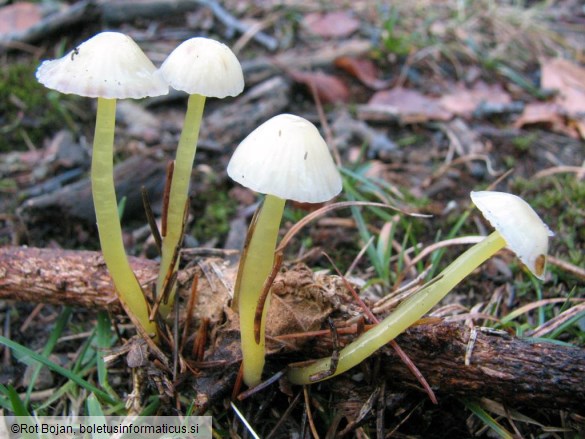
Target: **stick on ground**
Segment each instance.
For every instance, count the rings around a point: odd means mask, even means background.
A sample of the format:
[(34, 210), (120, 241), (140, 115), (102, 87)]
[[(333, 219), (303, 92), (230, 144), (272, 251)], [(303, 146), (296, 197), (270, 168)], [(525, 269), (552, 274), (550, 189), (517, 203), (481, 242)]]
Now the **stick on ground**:
[[(513, 407), (531, 407), (570, 410), (585, 415), (585, 349), (516, 338), (510, 335), (477, 331), (473, 350), (469, 354), (470, 329), (454, 323), (415, 326), (396, 339), (440, 396), (453, 395), (469, 398), (489, 398)], [(20, 247), (0, 247), (0, 300), (39, 302), (90, 308), (108, 309), (112, 312), (121, 312), (102, 258), (98, 252), (57, 250)], [(384, 348), (377, 354), (384, 356), (382, 363), (388, 390), (416, 386), (417, 382), (390, 348)], [(132, 257), (131, 264), (140, 282), (147, 284), (157, 277), (157, 262)], [(302, 356), (313, 358), (330, 354), (330, 342), (325, 338), (318, 338), (306, 344)], [(193, 275), (205, 276), (201, 270), (180, 270), (180, 292), (187, 298)], [(219, 289), (229, 287), (225, 280), (214, 283), (208, 280), (200, 285), (200, 297), (206, 295), (205, 289), (211, 290), (216, 297)], [(285, 345), (280, 352), (279, 361), (286, 361), (287, 350), (292, 350), (291, 345)], [(221, 344), (214, 347), (215, 353), (222, 350)], [(303, 280), (297, 278), (294, 285), (301, 285)], [(309, 269), (299, 273), (311, 273)], [(295, 358), (299, 358), (299, 353), (295, 351)]]

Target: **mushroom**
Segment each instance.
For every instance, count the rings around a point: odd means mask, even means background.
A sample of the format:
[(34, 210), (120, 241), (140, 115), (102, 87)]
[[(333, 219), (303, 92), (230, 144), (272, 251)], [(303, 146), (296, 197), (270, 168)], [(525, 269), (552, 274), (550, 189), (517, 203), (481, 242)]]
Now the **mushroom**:
[(424, 315), (462, 280), (486, 260), (506, 246), (513, 251), (536, 277), (543, 279), (548, 248), (548, 237), (554, 235), (536, 213), (525, 201), (515, 195), (499, 192), (482, 191), (471, 193), (471, 199), (496, 230), (486, 238), (463, 253), (442, 272), (401, 304), (386, 318), (340, 351), (337, 365), (332, 365), (331, 358), (321, 359), (305, 367), (291, 367), (288, 374), (289, 380), (295, 384), (308, 384), (338, 375), (357, 365), (408, 328)]
[(263, 123), (245, 138), (236, 149), (227, 167), (227, 173), (232, 179), (246, 187), (267, 195), (254, 216), (248, 233), (246, 246), (240, 261), (234, 291), (234, 304), (239, 312), (243, 361), (243, 380), (249, 387), (260, 383), (264, 364), (265, 344), (264, 329), (266, 305), (261, 319), (258, 341), (256, 341), (254, 323), (256, 310), (266, 282), (270, 275), (274, 262), (277, 237), (286, 199), (304, 203), (319, 203), (327, 201), (339, 194), (342, 188), (342, 181), (325, 142), (314, 125), (301, 117), (289, 114), (280, 114)]
[[(157, 290), (162, 293), (166, 288), (165, 279), (170, 279), (169, 270), (176, 270), (171, 266), (176, 258), (175, 254), (181, 241), (185, 208), (188, 198), (189, 186), (196, 150), (202, 116), (206, 97), (224, 98), (228, 96), (236, 96), (242, 92), (244, 87), (243, 73), (239, 62), (234, 54), (226, 45), (211, 39), (196, 37), (182, 43), (174, 49), (160, 67), (159, 72), (172, 88), (189, 93), (187, 111), (175, 158), (166, 217), (166, 231), (163, 227), (162, 261), (157, 284)], [(164, 317), (170, 311), (173, 301), (174, 289), (169, 292), (168, 298), (160, 307), (160, 312)]]
[(63, 93), (97, 98), (97, 111), (91, 170), (92, 191), (100, 240), (103, 256), (117, 291), (119, 299), (131, 318), (151, 335), (156, 333), (156, 325), (149, 320), (148, 306), (144, 298), (142, 290), (128, 262), (124, 247), (116, 199), (113, 175), (113, 151), (116, 105), (116, 99), (137, 98), (162, 95), (168, 93), (168, 86), (156, 73), (156, 68), (132, 39), (124, 34), (113, 32), (102, 32), (84, 42), (60, 59), (44, 61), (37, 70), (36, 75), (38, 81), (47, 87)]

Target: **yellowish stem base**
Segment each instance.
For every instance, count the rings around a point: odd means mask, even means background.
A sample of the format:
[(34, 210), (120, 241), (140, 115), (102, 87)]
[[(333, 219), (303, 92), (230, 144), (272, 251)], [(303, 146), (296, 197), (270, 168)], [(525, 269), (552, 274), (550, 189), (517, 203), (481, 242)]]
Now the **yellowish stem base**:
[(92, 192), (102, 253), (122, 305), (135, 323), (141, 325), (148, 335), (156, 335), (156, 325), (149, 320), (149, 310), (140, 286), (129, 264), (124, 247), (115, 191), (113, 175), (113, 150), (116, 106), (116, 100), (99, 98), (98, 103), (91, 172)]
[[(201, 95), (195, 94), (189, 96), (187, 110), (182, 131), (177, 149), (169, 197), (169, 202), (167, 212), (167, 227), (166, 234), (163, 238), (161, 263), (157, 283), (157, 293), (161, 294), (165, 278), (172, 262), (175, 250), (181, 241), (183, 230), (182, 226), (189, 193), (189, 189), (203, 112), (206, 98)], [(173, 287), (166, 304), (162, 303), (159, 309), (160, 314), (164, 317), (168, 316), (173, 306), (175, 291)], [(177, 269), (176, 265), (173, 270)]]
[(274, 261), (274, 254), (281, 220), (285, 204), (285, 200), (268, 194), (255, 217), (249, 232), (249, 240), (241, 258), (234, 290), (234, 300), (236, 300), (240, 319), (241, 343), (243, 358), (243, 380), (249, 387), (260, 383), (265, 360), (265, 315), (270, 301), (266, 301), (260, 329), (260, 343), (255, 343), (254, 330), (254, 321), (256, 308), (263, 289), (264, 283), (271, 272)]

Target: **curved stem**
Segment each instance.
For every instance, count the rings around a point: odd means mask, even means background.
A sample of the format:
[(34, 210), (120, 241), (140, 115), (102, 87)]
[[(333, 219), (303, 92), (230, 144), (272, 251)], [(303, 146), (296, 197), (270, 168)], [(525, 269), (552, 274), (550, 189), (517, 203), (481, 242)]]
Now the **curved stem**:
[(97, 113), (91, 170), (92, 192), (102, 253), (107, 266), (114, 283), (118, 296), (124, 308), (135, 323), (139, 323), (148, 334), (156, 334), (156, 324), (149, 320), (148, 307), (140, 285), (129, 264), (124, 247), (115, 191), (113, 173), (113, 151), (116, 103), (116, 99), (108, 99), (98, 98)]
[[(486, 260), (506, 245), (505, 241), (498, 232), (493, 232), (491, 235), (462, 254), (440, 274), (402, 303), (387, 317), (377, 325), (359, 337), (340, 351), (339, 361), (334, 373), (327, 375), (327, 379), (344, 372), (360, 363), (404, 331), (417, 321), (447, 294), (462, 280)], [(288, 377), (293, 384), (309, 384), (318, 380), (310, 378), (314, 376), (324, 376), (331, 366), (331, 358), (324, 358), (304, 367), (293, 367), (289, 370)]]
[(272, 269), (277, 238), (285, 203), (283, 199), (268, 194), (256, 214), (249, 230), (247, 246), (243, 251), (238, 270), (234, 294), (234, 298), (237, 302), (240, 321), (241, 344), (243, 359), (243, 380), (249, 386), (254, 386), (260, 382), (265, 360), (265, 318), (269, 303), (267, 299), (263, 313), (260, 328), (260, 342), (256, 344), (254, 330), (254, 322), (257, 304), (263, 289), (264, 283)]
[[(194, 94), (189, 96), (183, 128), (177, 149), (170, 191), (167, 213), (167, 225), (166, 234), (163, 238), (161, 263), (157, 285), (157, 293), (162, 294), (164, 281), (168, 271), (173, 263), (173, 255), (182, 238), (183, 224), (185, 209), (189, 193), (189, 189), (201, 122), (206, 98), (202, 95)], [(159, 310), (162, 316), (166, 317), (172, 308), (176, 289), (173, 288), (166, 303), (162, 303)], [(176, 266), (171, 268), (176, 271)]]

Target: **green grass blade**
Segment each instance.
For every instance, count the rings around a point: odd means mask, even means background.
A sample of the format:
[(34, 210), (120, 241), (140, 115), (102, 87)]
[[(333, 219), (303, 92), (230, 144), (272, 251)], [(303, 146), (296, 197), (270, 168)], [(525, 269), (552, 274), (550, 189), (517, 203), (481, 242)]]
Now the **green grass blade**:
[(572, 326), (585, 317), (585, 311), (581, 311), (575, 315), (558, 326), (556, 329), (546, 336), (546, 338), (553, 340), (557, 338), (561, 334), (567, 330)]
[[(351, 207), (352, 214), (354, 217), (358, 231), (363, 242), (365, 243), (369, 242), (372, 236), (368, 230), (366, 225), (365, 220), (359, 209), (355, 207)], [(384, 271), (376, 250), (372, 245), (368, 246), (366, 251), (371, 263), (374, 267), (378, 276), (383, 280), (383, 273)]]
[[(442, 248), (432, 254), (431, 259), (431, 268), (427, 275), (427, 279), (431, 279), (435, 277), (436, 274), (440, 267), (439, 266), (440, 262), (446, 251), (446, 248)], [(455, 237), (466, 222), (471, 212), (471, 207), (461, 214), (454, 226), (452, 227), (447, 236), (446, 239), (450, 239)], [(440, 235), (438, 235), (436, 241), (437, 243), (440, 239)]]
[(92, 393), (86, 400), (86, 405), (87, 411), (89, 416), (96, 417), (101, 417), (99, 418), (105, 417), (105, 415), (102, 409), (102, 407), (98, 399)]
[[(96, 395), (90, 394), (86, 401), (86, 406), (89, 416), (93, 417), (97, 424), (107, 424), (106, 418), (101, 405), (99, 401), (95, 396)], [(108, 439), (110, 436), (106, 433), (92, 433), (92, 439)]]
[[(49, 355), (52, 353), (68, 322), (71, 316), (72, 312), (71, 308), (65, 306), (57, 319), (54, 327), (41, 354), (44, 357), (48, 359)], [(33, 390), (40, 372), (42, 368), (42, 364), (37, 364), (32, 372), (30, 382), (27, 389), (25, 399), (25, 406), (28, 406), (30, 400), (30, 396)]]
[(477, 416), (481, 421), (495, 432), (500, 438), (507, 439), (513, 439), (514, 436), (509, 432), (502, 426), (488, 413), (478, 404), (475, 402), (464, 400), (465, 406)]
[(95, 386), (77, 375), (70, 370), (58, 365), (39, 354), (3, 336), (0, 336), (0, 344), (1, 344), (18, 353), (22, 357), (27, 357), (44, 365), (53, 371), (76, 383), (76, 384), (90, 392), (92, 392), (98, 397), (104, 401), (111, 404), (115, 404), (117, 401), (105, 391)]
[[(14, 413), (13, 414), (18, 417), (22, 417), (26, 419), (26, 423), (30, 425), (35, 423), (34, 422), (31, 415), (27, 409), (25, 404), (20, 398), (17, 391), (12, 385), (4, 386), (0, 385), (0, 392), (6, 395), (9, 402), (9, 406), (4, 408)], [(38, 434), (30, 433), (23, 433), (22, 436), (23, 439), (37, 439), (40, 437)]]
[(5, 409), (8, 410), (12, 410), (11, 406), (12, 407), (9, 396), (9, 389), (5, 386), (1, 384), (0, 385), (0, 407)]
[(108, 379), (107, 367), (103, 358), (103, 353), (107, 350), (111, 348), (114, 341), (113, 332), (112, 334), (110, 318), (107, 313), (103, 311), (98, 313), (96, 333), (96, 338), (98, 349), (96, 356), (96, 365), (99, 385), (106, 390), (113, 396), (118, 397), (109, 384)]
[(11, 384), (7, 386), (2, 386), (1, 390), (6, 396), (10, 405), (9, 410), (13, 412), (15, 416), (31, 417), (31, 416), (26, 407), (26, 405), (20, 398), (17, 391)]

